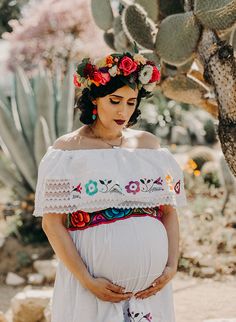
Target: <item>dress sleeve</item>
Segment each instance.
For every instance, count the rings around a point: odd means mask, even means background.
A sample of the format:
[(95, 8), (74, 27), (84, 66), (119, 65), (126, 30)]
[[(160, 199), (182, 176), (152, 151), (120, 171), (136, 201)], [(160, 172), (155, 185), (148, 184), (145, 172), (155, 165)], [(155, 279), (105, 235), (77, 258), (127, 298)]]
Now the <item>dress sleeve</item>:
[(183, 171), (173, 155), (168, 149), (165, 149), (167, 154), (167, 159), (168, 163), (166, 177), (166, 183), (168, 187), (169, 191), (170, 191), (174, 194), (175, 198), (175, 202), (176, 208), (179, 207), (183, 207), (187, 205), (187, 201), (184, 183), (184, 176)]

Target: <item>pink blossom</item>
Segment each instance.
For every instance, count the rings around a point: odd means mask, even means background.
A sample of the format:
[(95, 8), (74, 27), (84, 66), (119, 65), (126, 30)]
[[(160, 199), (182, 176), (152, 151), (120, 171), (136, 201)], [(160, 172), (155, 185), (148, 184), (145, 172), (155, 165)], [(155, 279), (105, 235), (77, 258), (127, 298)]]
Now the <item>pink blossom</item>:
[(90, 2), (86, 0), (72, 0), (68, 1), (60, 0), (42, 0), (40, 1), (33, 1), (25, 7), (22, 13), (22, 18), (18, 21), (10, 21), (13, 31), (10, 33), (4, 33), (3, 38), (9, 40), (11, 48), (10, 58), (8, 64), (13, 70), (17, 63), (27, 70), (33, 70), (40, 63), (54, 70), (60, 67), (66, 70), (69, 60), (78, 60), (87, 55), (93, 58), (98, 56), (105, 55), (111, 50), (104, 43), (102, 33), (93, 21), (90, 9)]
[(130, 74), (136, 70), (138, 65), (137, 64), (137, 63), (133, 61), (130, 57), (126, 56), (124, 56), (121, 60), (119, 64), (119, 69), (123, 70), (124, 77), (125, 76), (126, 76)]

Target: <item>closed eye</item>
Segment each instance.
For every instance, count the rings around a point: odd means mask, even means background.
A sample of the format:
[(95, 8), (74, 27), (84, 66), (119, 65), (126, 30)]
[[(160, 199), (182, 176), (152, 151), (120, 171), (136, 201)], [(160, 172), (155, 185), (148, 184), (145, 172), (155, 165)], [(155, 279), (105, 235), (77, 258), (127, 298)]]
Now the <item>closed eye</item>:
[[(110, 102), (113, 104), (119, 104), (120, 102), (120, 100), (114, 100), (111, 98), (110, 97)], [(130, 106), (134, 106), (137, 104), (134, 102), (128, 102), (128, 105)]]
[(120, 102), (121, 101), (116, 101), (110, 98), (110, 102), (113, 104), (119, 104)]

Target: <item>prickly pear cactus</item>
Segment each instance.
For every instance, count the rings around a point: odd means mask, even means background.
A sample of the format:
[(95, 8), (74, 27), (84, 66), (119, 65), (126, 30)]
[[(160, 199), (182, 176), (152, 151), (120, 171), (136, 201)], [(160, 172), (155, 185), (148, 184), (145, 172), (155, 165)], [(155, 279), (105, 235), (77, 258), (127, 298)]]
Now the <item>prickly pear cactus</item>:
[[(219, 117), (219, 125), (218, 132), (224, 154), (232, 172), (236, 175), (236, 139), (235, 135), (236, 121), (236, 61), (233, 53), (236, 48), (235, 24), (236, 20), (236, 0), (121, 0), (118, 12), (111, 8), (111, 2), (107, 0), (98, 1), (94, 0), (92, 4), (92, 10), (95, 3), (103, 4), (103, 10), (99, 9), (94, 14), (95, 21), (99, 27), (106, 31), (105, 39), (112, 49), (119, 51), (132, 50), (132, 44), (136, 43), (140, 52), (147, 56), (155, 56), (155, 61), (160, 63), (161, 67), (162, 78), (159, 88), (167, 97), (203, 108), (215, 117)], [(103, 24), (103, 19), (107, 22), (107, 28)], [(114, 14), (112, 18), (111, 9)], [(113, 19), (112, 24), (109, 19)]]
[[(186, 63), (191, 57), (195, 53), (200, 35), (200, 27), (194, 17), (193, 12), (187, 12), (168, 16), (162, 22), (156, 38), (155, 49), (157, 53), (163, 60), (169, 64), (177, 66)], [(178, 40), (178, 46), (175, 45)]]

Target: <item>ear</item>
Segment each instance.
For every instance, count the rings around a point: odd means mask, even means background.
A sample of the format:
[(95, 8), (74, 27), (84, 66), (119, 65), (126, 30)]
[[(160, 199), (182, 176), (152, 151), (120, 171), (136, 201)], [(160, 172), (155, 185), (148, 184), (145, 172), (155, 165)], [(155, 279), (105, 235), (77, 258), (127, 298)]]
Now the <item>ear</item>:
[(93, 99), (92, 102), (94, 105), (97, 105), (97, 100), (95, 99)]

